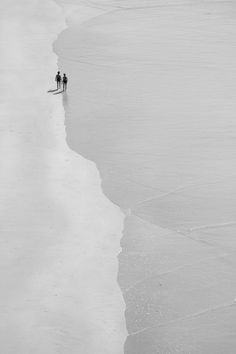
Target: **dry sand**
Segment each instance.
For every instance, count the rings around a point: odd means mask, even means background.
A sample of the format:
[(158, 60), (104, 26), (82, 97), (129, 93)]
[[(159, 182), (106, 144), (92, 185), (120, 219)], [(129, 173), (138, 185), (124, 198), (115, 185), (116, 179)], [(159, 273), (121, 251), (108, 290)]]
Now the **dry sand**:
[(137, 1), (97, 1), (88, 1), (86, 5), (109, 11), (82, 24), (73, 23), (60, 35), (55, 47), (61, 65), (69, 76), (69, 101), (65, 103), (67, 140), (70, 147), (96, 163), (102, 178), (103, 190), (108, 197), (127, 212), (119, 271), (119, 281), (126, 304), (126, 318), (129, 335), (125, 347), (125, 354), (143, 354), (192, 353), (211, 354), (236, 353), (236, 308), (234, 302), (236, 295), (235, 229), (236, 225), (235, 165), (236, 145), (235, 133), (236, 85), (235, 56), (236, 8), (233, 1)]
[[(83, 353), (122, 354), (126, 332), (124, 317), (124, 302), (116, 280), (118, 269), (117, 255), (120, 250), (120, 241), (123, 224), (123, 213), (102, 194), (99, 174), (94, 164), (88, 161), (69, 149), (65, 141), (64, 112), (61, 95), (54, 95), (46, 91), (55, 87), (54, 79), (57, 68), (57, 57), (53, 52), (52, 45), (58, 34), (66, 27), (64, 14), (54, 1), (27, 0), (15, 1), (3, 0), (1, 4), (0, 22), (1, 34), (1, 113), (0, 131), (1, 141), (0, 159), (1, 163), (0, 192), (1, 245), (0, 249), (1, 279), (0, 304), (1, 308), (0, 335), (0, 352), (4, 354), (50, 354), (63, 353), (74, 354)], [(70, 98), (65, 94), (63, 98), (65, 104)]]

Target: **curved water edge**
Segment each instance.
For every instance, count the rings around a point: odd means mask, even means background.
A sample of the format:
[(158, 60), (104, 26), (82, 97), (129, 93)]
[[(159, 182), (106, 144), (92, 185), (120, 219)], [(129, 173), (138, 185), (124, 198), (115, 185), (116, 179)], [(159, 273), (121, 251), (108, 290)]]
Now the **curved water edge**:
[[(93, 333), (94, 327), (98, 327), (97, 331), (95, 330), (94, 336), (89, 336), (90, 340), (98, 345), (98, 340), (100, 340), (99, 346), (96, 348), (96, 352), (111, 354), (122, 354), (125, 340), (127, 336), (126, 326), (124, 316), (125, 306), (121, 291), (117, 283), (118, 269), (118, 261), (117, 257), (120, 252), (120, 240), (122, 236), (124, 220), (125, 216), (119, 207), (115, 205), (103, 194), (101, 184), (101, 178), (95, 162), (84, 158), (78, 155), (78, 151), (75, 152), (69, 148), (71, 153), (76, 159), (81, 158), (84, 160), (84, 166), (89, 167), (89, 174), (93, 174), (92, 180), (90, 181), (91, 176), (85, 173), (86, 179), (84, 183), (91, 185), (91, 189), (100, 189), (94, 193), (94, 199), (99, 193), (99, 199), (105, 200), (103, 202), (106, 206), (107, 215), (100, 215), (102, 223), (108, 223), (110, 232), (101, 236), (104, 238), (100, 241), (95, 239), (93, 242), (98, 243), (97, 255), (92, 253), (95, 260), (98, 259), (97, 267), (101, 267), (100, 282), (100, 286), (94, 288), (94, 294), (90, 295), (95, 297), (99, 296), (98, 304), (94, 303), (90, 310), (86, 314), (92, 319), (91, 328), (87, 329)], [(62, 30), (63, 33), (69, 26), (76, 24), (81, 24), (104, 13), (104, 9), (99, 9), (89, 8), (80, 4), (72, 5), (65, 4), (61, 1), (53, 0), (62, 10), (65, 22), (65, 26)], [(70, 92), (68, 93), (63, 93), (62, 99), (64, 115), (66, 115), (68, 109), (70, 109)], [(93, 354), (95, 349), (94, 345), (91, 347), (85, 347), (86, 352)], [(54, 116), (56, 111), (58, 112), (58, 101), (53, 103), (54, 107)], [(93, 306), (100, 307), (97, 315), (95, 311), (91, 311)], [(55, 46), (61, 34), (59, 33), (53, 45), (55, 52)], [(65, 129), (65, 143), (67, 140), (67, 135)], [(100, 266), (100, 257), (104, 258)], [(85, 263), (84, 266), (90, 268), (90, 265)], [(70, 82), (68, 91), (70, 91), (71, 84)], [(58, 68), (62, 71), (59, 63)], [(102, 331), (98, 330), (101, 325)], [(105, 289), (104, 294), (102, 288)], [(85, 339), (85, 343), (89, 339)]]

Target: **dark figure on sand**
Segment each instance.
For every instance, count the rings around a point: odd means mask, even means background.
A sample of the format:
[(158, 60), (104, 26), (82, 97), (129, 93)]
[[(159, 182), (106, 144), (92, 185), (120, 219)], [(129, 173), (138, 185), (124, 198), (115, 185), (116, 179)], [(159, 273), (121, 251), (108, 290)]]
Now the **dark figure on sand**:
[(67, 78), (66, 74), (63, 74), (63, 81), (62, 79), (63, 83), (63, 91), (66, 91), (67, 87), (68, 78)]
[(61, 78), (60, 71), (58, 71), (56, 77), (55, 76), (55, 80), (57, 83), (57, 88), (58, 90), (61, 86)]

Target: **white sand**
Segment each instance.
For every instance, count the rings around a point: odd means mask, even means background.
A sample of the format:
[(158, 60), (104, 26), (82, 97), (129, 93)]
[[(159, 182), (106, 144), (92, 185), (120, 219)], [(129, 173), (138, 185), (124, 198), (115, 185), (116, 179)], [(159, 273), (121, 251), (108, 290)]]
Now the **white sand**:
[(236, 223), (235, 181), (236, 169), (235, 161), (236, 143), (235, 135), (236, 87), (235, 59), (236, 55), (235, 38), (236, 26), (235, 5), (233, 1), (133, 1), (96, 1), (87, 2), (113, 11), (79, 25), (75, 23), (59, 37), (56, 46), (60, 64), (64, 67), (70, 78), (70, 101), (65, 105), (67, 138), (70, 147), (96, 163), (101, 174), (103, 190), (110, 199), (130, 212), (126, 222), (120, 261), (119, 281), (123, 291), (127, 307), (126, 317), (129, 334), (125, 347), (125, 354), (188, 353), (220, 354), (236, 352), (236, 319), (235, 315), (236, 275), (235, 253), (236, 249), (235, 229)]
[[(64, 15), (60, 8), (52, 1), (27, 0), (15, 1), (1, 1), (0, 23), (1, 27), (1, 113), (0, 132), (1, 142), (0, 159), (1, 163), (0, 188), (1, 248), (0, 246), (1, 278), (0, 302), (1, 308), (0, 352), (4, 354), (51, 354), (55, 353), (118, 354), (123, 353), (123, 344), (126, 336), (123, 299), (116, 281), (118, 266), (117, 257), (123, 224), (123, 216), (119, 209), (105, 198), (100, 188), (100, 178), (95, 165), (71, 151), (65, 143), (64, 114), (61, 95), (54, 96), (46, 91), (55, 86), (54, 78), (57, 68), (57, 59), (52, 50), (52, 44), (58, 33), (65, 28)], [(64, 103), (69, 99), (69, 95), (64, 95)]]

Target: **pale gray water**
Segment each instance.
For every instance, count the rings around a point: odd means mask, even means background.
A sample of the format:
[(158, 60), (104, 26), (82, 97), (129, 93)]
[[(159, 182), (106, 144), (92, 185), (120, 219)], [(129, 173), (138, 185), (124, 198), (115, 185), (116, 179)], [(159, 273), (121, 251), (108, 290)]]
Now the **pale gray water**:
[[(126, 318), (129, 335), (124, 350), (126, 354), (187, 353), (235, 353), (236, 341), (234, 334), (236, 327), (234, 299), (236, 295), (235, 232), (235, 177), (236, 137), (235, 133), (236, 85), (235, 56), (236, 8), (232, 1), (192, 1), (187, 5), (182, 1), (170, 6), (158, 6), (154, 8), (140, 8), (141, 2), (133, 2), (135, 9), (111, 9), (111, 5), (131, 7), (132, 2), (110, 2), (108, 8), (111, 12), (99, 16), (81, 25), (73, 25), (61, 34), (56, 44), (60, 65), (70, 78), (68, 93), (69, 99), (65, 104), (67, 140), (70, 147), (96, 163), (101, 174), (103, 189), (110, 199), (127, 211), (119, 270), (119, 281), (127, 307)], [(107, 3), (96, 1), (96, 6), (106, 8)]]

